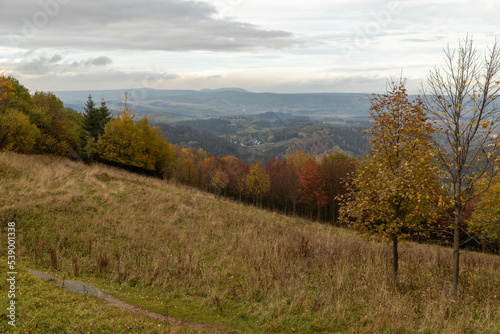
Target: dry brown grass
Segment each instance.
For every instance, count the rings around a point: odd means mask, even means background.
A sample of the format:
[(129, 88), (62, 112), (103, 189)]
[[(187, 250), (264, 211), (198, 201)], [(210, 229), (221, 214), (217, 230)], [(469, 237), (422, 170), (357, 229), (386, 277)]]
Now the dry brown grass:
[[(88, 166), (63, 159), (0, 153), (0, 200), (3, 204), (0, 214), (1, 221), (16, 220), (20, 229), (24, 255), (39, 266), (47, 268), (56, 261), (61, 274), (105, 278), (111, 285), (132, 287), (163, 301), (167, 313), (178, 300), (185, 304), (185, 313), (218, 314), (225, 316), (225, 324), (246, 332), (275, 332), (416, 333), (497, 333), (500, 326), (500, 257), (469, 252), (462, 255), (461, 297), (457, 303), (449, 299), (450, 249), (413, 244), (401, 248), (401, 273), (398, 287), (391, 284), (389, 247), (382, 244), (366, 243), (350, 231), (288, 217), (231, 202), (182, 186), (99, 165)], [(217, 318), (205, 319), (216, 323)]]

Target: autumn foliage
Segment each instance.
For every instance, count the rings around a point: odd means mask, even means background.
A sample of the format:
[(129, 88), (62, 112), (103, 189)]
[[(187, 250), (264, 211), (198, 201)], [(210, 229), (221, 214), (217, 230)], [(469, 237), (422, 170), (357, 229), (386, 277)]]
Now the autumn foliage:
[(328, 203), (328, 198), (325, 191), (325, 179), (321, 175), (318, 164), (313, 161), (309, 161), (305, 163), (300, 172), (299, 180), (300, 202), (308, 205), (310, 209), (310, 216), (312, 217), (313, 210), (317, 209), (319, 216), (320, 209)]
[(112, 120), (105, 126), (103, 135), (99, 137), (96, 150), (100, 158), (105, 160), (123, 165), (137, 167), (146, 170), (155, 171), (164, 177), (170, 177), (173, 171), (174, 159), (173, 151), (165, 138), (158, 128), (152, 126), (146, 118), (138, 122), (134, 122), (134, 117), (127, 108), (124, 108), (116, 118)]
[(36, 92), (32, 94), (13, 77), (0, 77), (0, 151), (12, 151), (22, 153), (38, 153), (72, 157), (78, 157), (74, 143), (74, 139), (79, 137), (78, 118), (74, 118), (71, 109), (64, 108), (63, 103), (53, 93)]
[(429, 225), (435, 218), (434, 208), (429, 201), (429, 194), (437, 188), (433, 173), (431, 145), (430, 141), (434, 130), (427, 119), (423, 102), (420, 98), (410, 101), (403, 82), (393, 83), (386, 94), (374, 96), (370, 110), (374, 123), (369, 131), (372, 136), (369, 156), (356, 172), (349, 185), (347, 196), (343, 197), (345, 205), (342, 209), (343, 220), (347, 222), (363, 236), (393, 243), (393, 273), (395, 279), (398, 271), (398, 242), (416, 234), (427, 235)]
[[(374, 127), (368, 131), (372, 138), (370, 155), (365, 161), (351, 158), (341, 153), (331, 153), (321, 157), (313, 156), (303, 151), (295, 151), (283, 159), (275, 159), (264, 165), (260, 162), (248, 163), (233, 156), (217, 157), (201, 149), (188, 149), (169, 144), (168, 133), (164, 134), (145, 117), (138, 121), (126, 105), (115, 118), (110, 118), (104, 100), (98, 109), (89, 96), (84, 115), (65, 107), (54, 94), (39, 92), (32, 94), (13, 77), (0, 77), (0, 150), (24, 153), (40, 153), (64, 156), (89, 162), (98, 161), (167, 178), (219, 195), (287, 214), (298, 215), (332, 223), (349, 225), (366, 237), (394, 243), (419, 235), (428, 237), (429, 224), (437, 216), (428, 201), (446, 205), (440, 197), (439, 187), (432, 176), (433, 168), (431, 164), (433, 154), (429, 142), (434, 130), (428, 121), (424, 104), (419, 98), (409, 101), (404, 84), (393, 84), (386, 94), (374, 96), (371, 109)], [(486, 236), (486, 226), (478, 230)], [(474, 216), (484, 220), (486, 216), (478, 214)], [(443, 227), (435, 223), (431, 228)]]
[(262, 202), (262, 197), (268, 193), (271, 185), (269, 176), (266, 172), (264, 168), (261, 163), (257, 163), (250, 167), (249, 173), (245, 176), (244, 181), (244, 186), (246, 191), (254, 200), (259, 207)]

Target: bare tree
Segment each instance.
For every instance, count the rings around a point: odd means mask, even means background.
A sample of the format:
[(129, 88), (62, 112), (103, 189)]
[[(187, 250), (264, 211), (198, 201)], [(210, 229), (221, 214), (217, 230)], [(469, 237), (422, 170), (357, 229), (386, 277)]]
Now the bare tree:
[[(435, 138), (437, 169), (438, 177), (441, 182), (443, 191), (449, 199), (449, 204), (453, 209), (453, 213), (450, 217), (453, 233), (453, 260), (451, 294), (456, 299), (459, 279), (459, 263), (461, 240), (460, 236), (464, 231), (464, 206), (487, 189), (494, 175), (498, 173), (500, 142), (499, 132), (500, 124), (500, 107), (497, 103), (500, 89), (500, 47), (498, 40), (483, 54), (477, 52), (471, 37), (467, 37), (459, 42), (458, 50), (451, 50), (449, 46), (444, 48), (445, 64), (432, 70), (427, 77), (428, 91), (424, 92), (426, 103), (434, 116), (440, 136)], [(486, 186), (478, 187), (480, 179), (487, 180)]]

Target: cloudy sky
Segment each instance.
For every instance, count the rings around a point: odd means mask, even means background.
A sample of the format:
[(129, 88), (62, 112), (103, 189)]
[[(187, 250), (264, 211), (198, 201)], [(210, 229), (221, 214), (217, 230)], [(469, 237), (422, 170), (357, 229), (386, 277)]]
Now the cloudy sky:
[(459, 39), (471, 34), (478, 48), (484, 51), (500, 34), (500, 0), (458, 0), (406, 0), (394, 1), (370, 0), (202, 0), (198, 1), (160, 0), (0, 0), (0, 73), (14, 75), (32, 91), (146, 88), (165, 89), (194, 89), (238, 87), (257, 92), (383, 92), (389, 76), (399, 77), (402, 70), (411, 91), (416, 90), (431, 68), (443, 63), (443, 47), (450, 43), (450, 47), (456, 47)]

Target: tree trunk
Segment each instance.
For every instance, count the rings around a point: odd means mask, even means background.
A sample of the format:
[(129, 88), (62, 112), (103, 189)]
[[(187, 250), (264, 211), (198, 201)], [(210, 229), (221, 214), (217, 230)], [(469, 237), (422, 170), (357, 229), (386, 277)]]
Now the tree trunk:
[(331, 207), (330, 219), (332, 223), (336, 225), (338, 220), (336, 200), (331, 203), (330, 209)]
[(397, 283), (397, 279), (399, 266), (399, 262), (398, 245), (398, 241), (397, 236), (393, 236), (392, 241), (393, 247), (393, 283), (395, 284)]
[(452, 278), (451, 293), (452, 298), (455, 299), (457, 298), (458, 284), (459, 280), (460, 248), (460, 226), (462, 215), (462, 207), (458, 202), (455, 205), (454, 230), (453, 256)]

